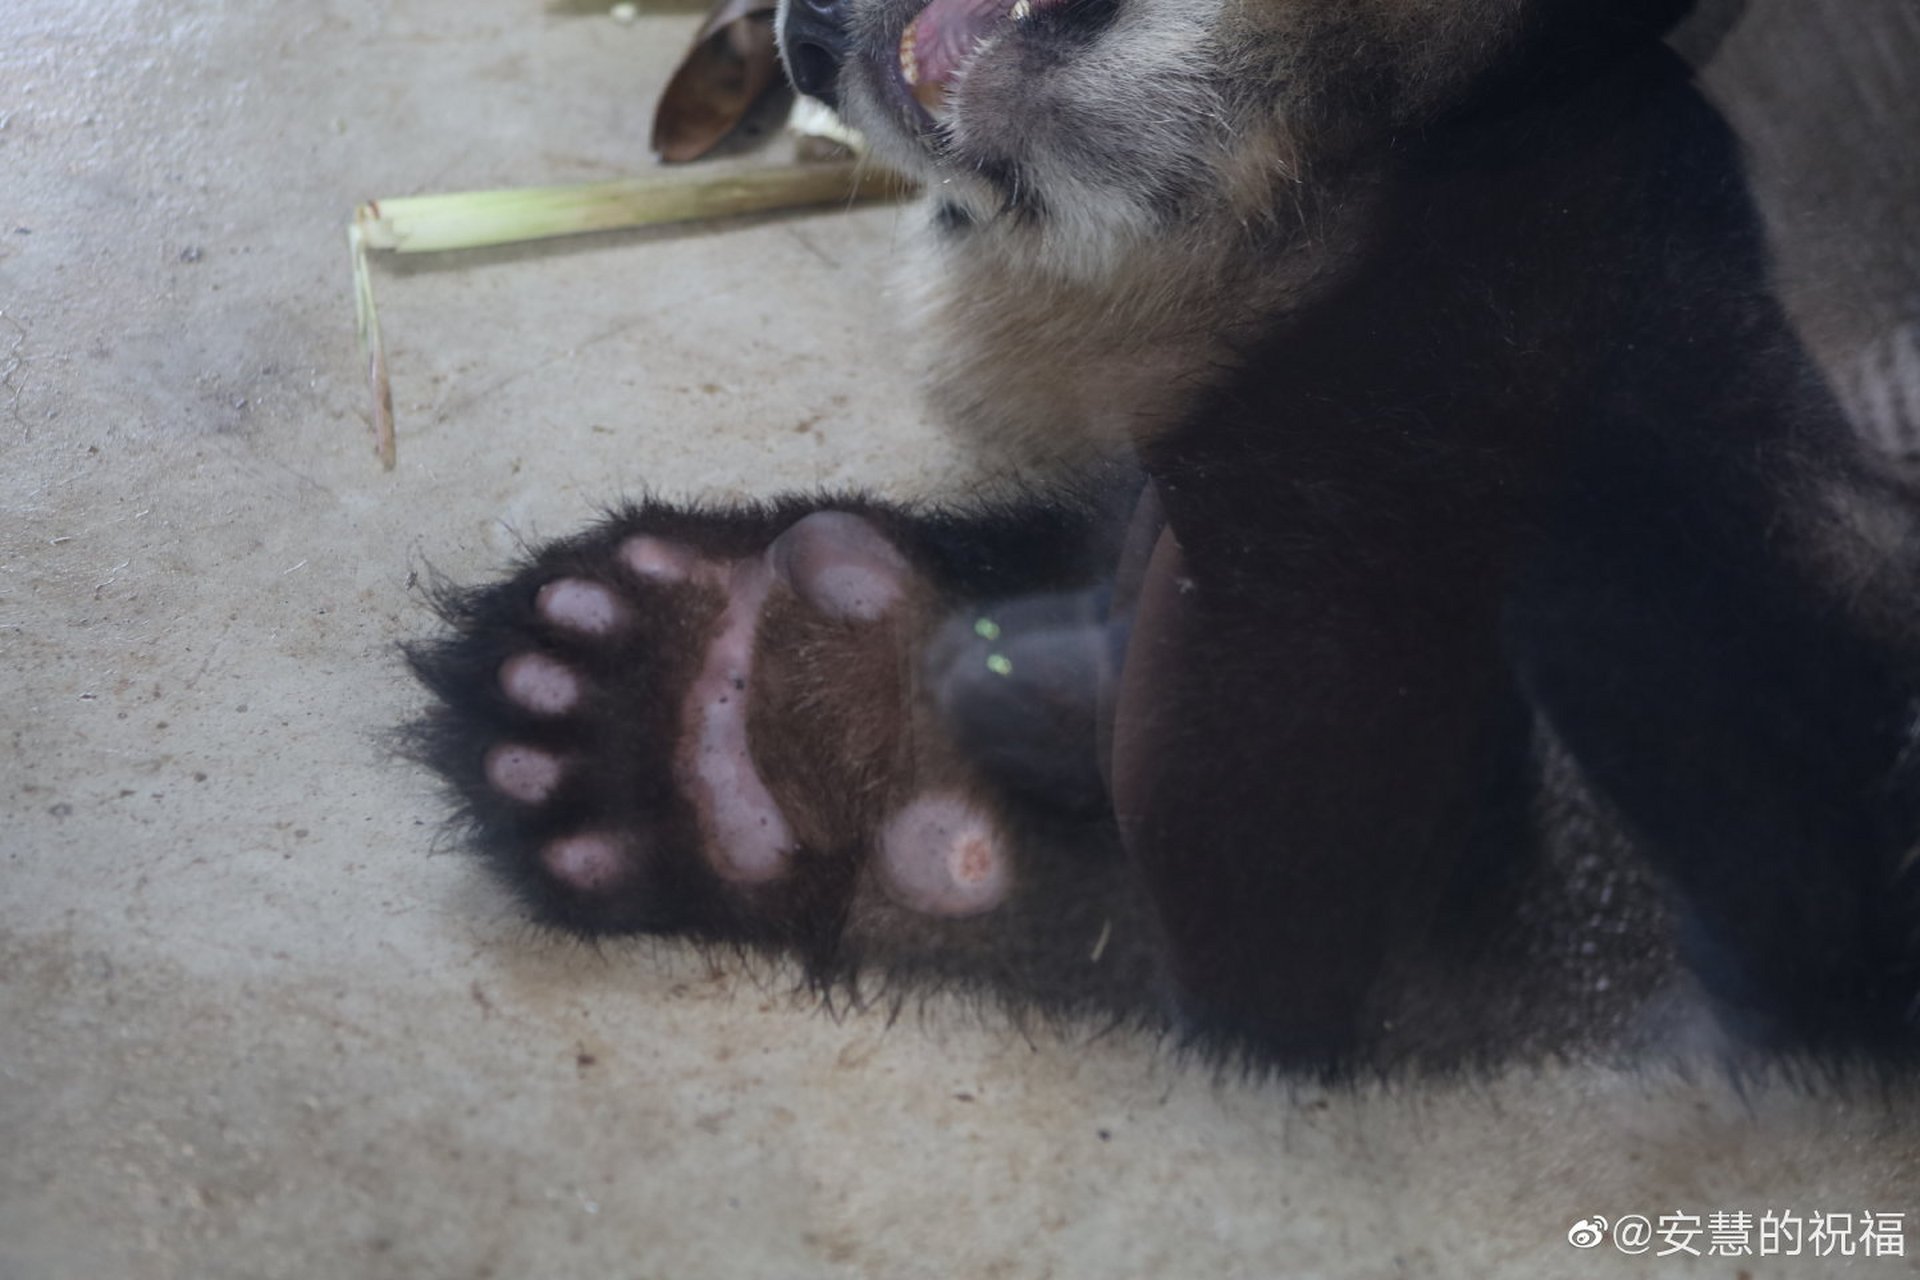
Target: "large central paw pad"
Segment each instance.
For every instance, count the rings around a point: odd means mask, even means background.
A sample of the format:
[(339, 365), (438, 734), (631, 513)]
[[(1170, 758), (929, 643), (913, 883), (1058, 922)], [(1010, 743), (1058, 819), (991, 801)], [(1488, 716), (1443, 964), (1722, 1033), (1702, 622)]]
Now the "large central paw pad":
[[(964, 917), (992, 909), (1008, 895), (1013, 878), (1007, 834), (919, 694), (914, 654), (934, 623), (930, 594), (905, 555), (866, 518), (827, 510), (796, 519), (754, 549), (737, 527), (717, 539), (696, 528), (657, 531), (618, 527), (552, 551), (522, 577), (464, 603), (455, 618), (466, 634), (417, 661), (448, 702), (436, 758), (461, 784), (486, 840), (556, 917), (585, 927), (683, 929), (728, 936), (762, 936), (838, 900), (837, 920), (863, 899), (933, 916)], [(477, 697), (460, 672), (484, 666), (493, 692)]]

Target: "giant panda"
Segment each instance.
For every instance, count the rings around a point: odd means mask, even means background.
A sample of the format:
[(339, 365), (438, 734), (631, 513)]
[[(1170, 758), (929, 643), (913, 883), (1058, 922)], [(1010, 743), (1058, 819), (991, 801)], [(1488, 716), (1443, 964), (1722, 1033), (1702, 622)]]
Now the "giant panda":
[(534, 549), (505, 581), (441, 593), (445, 630), (408, 651), (435, 702), (410, 739), (453, 792), (469, 839), (542, 920), (579, 933), (654, 932), (791, 959), (819, 991), (881, 1001), (952, 990), (1043, 1014), (1121, 1022), (1266, 1070), (1322, 1077), (1707, 1046), (1736, 1060), (1912, 1065), (1920, 1041), (1920, 530), (1909, 494), (1853, 432), (1782, 312), (1737, 142), (1665, 41), (1686, 0), (783, 0), (779, 39), (796, 86), (833, 104), (925, 192), (900, 267), (916, 330), (883, 358), (915, 362), (939, 416), (1021, 479), (928, 506), (859, 493), (791, 493), (748, 505), (632, 503), (580, 535)]

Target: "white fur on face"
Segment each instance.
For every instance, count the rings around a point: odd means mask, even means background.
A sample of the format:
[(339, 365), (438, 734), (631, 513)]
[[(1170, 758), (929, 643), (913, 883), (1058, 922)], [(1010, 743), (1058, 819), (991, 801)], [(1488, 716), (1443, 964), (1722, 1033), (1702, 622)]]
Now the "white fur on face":
[(938, 128), (928, 131), (898, 101), (889, 54), (918, 8), (875, 0), (854, 6), (855, 50), (840, 83), (845, 112), (886, 163), (925, 180), (930, 193), (967, 216), (1002, 252), (1020, 257), (1026, 266), (1080, 282), (1098, 282), (1118, 270), (1132, 249), (1165, 235), (1181, 202), (1211, 186), (1210, 167), (1228, 148), (1235, 129), (1213, 81), (1223, 61), (1213, 36), (1224, 0), (1123, 0), (1109, 24), (1086, 30), (1008, 21), (988, 35), (952, 81), (948, 108)]
[(1064, 0), (1032, 20), (1003, 22), (988, 33), (950, 82), (948, 108), (933, 128), (904, 100), (896, 77), (900, 37), (927, 0), (849, 0), (851, 47), (839, 86), (845, 112), (888, 165), (922, 178), (934, 195), (988, 231), (996, 252), (1017, 256), (1022, 267), (1089, 284), (1113, 277), (1142, 244), (1185, 238), (1205, 253), (1236, 224), (1270, 223), (1294, 210), (1307, 166), (1318, 156), (1349, 153), (1439, 109), (1514, 38), (1526, 0), (1175, 0), (1116, 0), (1104, 21), (1076, 8), (1099, 0)]
[(1103, 22), (1063, 4), (1046, 17), (994, 27), (952, 79), (940, 124), (930, 127), (895, 80), (900, 37), (927, 0), (849, 0), (851, 50), (838, 82), (843, 111), (887, 165), (921, 178), (928, 191), (928, 232), (901, 268), (921, 337), (917, 353), (935, 409), (952, 425), (1027, 466), (1076, 461), (1141, 443), (1168, 429), (1232, 364), (1234, 334), (1279, 316), (1337, 275), (1366, 231), (1372, 189), (1369, 148), (1398, 125), (1434, 109), (1511, 35), (1522, 0), (1226, 0), (1117, 0)]

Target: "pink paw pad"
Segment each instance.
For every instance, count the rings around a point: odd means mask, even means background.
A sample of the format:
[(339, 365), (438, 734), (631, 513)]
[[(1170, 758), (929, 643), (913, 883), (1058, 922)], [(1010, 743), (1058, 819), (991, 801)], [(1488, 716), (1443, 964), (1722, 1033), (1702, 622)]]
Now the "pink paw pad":
[(501, 688), (510, 699), (525, 709), (539, 715), (560, 715), (572, 710), (579, 702), (581, 691), (579, 678), (560, 662), (541, 654), (519, 654), (502, 664), (499, 674)]
[(903, 905), (932, 915), (969, 916), (992, 909), (1005, 898), (1011, 881), (1004, 838), (985, 811), (956, 795), (936, 794), (916, 798), (891, 817), (881, 830), (879, 867), (888, 890)]
[(542, 617), (554, 625), (589, 635), (605, 635), (616, 629), (626, 618), (626, 609), (610, 590), (601, 584), (578, 578), (562, 578), (549, 583), (541, 588), (536, 598), (536, 608)]
[(488, 782), (495, 790), (512, 799), (529, 804), (540, 803), (547, 799), (559, 783), (563, 770), (559, 760), (546, 752), (518, 744), (504, 744), (492, 748), (485, 757), (483, 767)]
[(738, 563), (729, 580), (727, 605), (700, 672), (688, 689), (682, 713), (688, 735), (681, 749), (680, 772), (709, 838), (715, 868), (724, 878), (740, 883), (762, 883), (784, 872), (795, 844), (790, 827), (755, 766), (749, 745), (747, 691), (750, 685), (753, 649), (759, 618), (772, 580), (757, 560)]
[(584, 833), (556, 839), (545, 846), (541, 854), (542, 866), (559, 882), (575, 891), (592, 892), (607, 889), (620, 883), (632, 869), (629, 858), (619, 842), (612, 836), (602, 833)]
[(702, 564), (699, 558), (689, 547), (650, 535), (636, 535), (625, 540), (620, 546), (619, 557), (631, 572), (645, 580), (666, 585), (673, 585), (687, 581)]
[(865, 519), (843, 512), (816, 512), (798, 521), (767, 547), (767, 563), (774, 575), (816, 610), (838, 620), (866, 623), (880, 618), (900, 600), (909, 566), (898, 550)]

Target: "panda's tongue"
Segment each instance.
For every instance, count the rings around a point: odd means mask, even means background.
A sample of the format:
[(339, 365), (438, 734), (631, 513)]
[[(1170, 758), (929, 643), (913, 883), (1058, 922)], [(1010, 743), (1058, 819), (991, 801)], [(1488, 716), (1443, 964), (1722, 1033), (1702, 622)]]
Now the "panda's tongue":
[(1017, 0), (932, 0), (904, 31), (899, 48), (901, 74), (920, 102), (932, 108), (940, 105), (947, 83), (980, 40), (1009, 16)]

